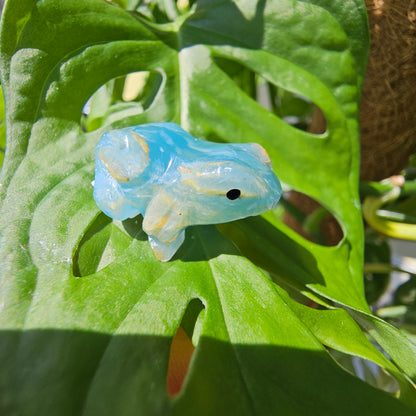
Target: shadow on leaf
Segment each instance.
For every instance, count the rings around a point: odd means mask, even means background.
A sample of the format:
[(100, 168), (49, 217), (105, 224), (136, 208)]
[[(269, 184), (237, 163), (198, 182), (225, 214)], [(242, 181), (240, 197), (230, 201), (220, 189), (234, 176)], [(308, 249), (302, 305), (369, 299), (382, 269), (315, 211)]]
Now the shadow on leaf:
[(0, 414), (51, 415), (97, 415), (112, 414), (135, 415), (213, 415), (267, 415), (341, 415), (361, 414), (364, 408), (366, 415), (414, 415), (412, 411), (395, 398), (366, 384), (343, 370), (322, 350), (309, 350), (273, 345), (242, 345), (202, 337), (193, 356), (188, 375), (181, 393), (174, 399), (169, 398), (166, 384), (171, 338), (151, 335), (115, 335), (69, 330), (1, 331), (0, 336), (0, 358), (3, 366), (0, 375)]

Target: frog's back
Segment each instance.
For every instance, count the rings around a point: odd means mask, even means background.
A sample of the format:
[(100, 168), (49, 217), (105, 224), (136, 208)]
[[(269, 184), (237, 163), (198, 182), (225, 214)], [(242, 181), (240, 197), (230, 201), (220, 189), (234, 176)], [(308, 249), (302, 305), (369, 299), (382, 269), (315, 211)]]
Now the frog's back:
[(187, 159), (197, 157), (199, 140), (196, 139), (177, 125), (172, 123), (154, 123), (115, 130), (105, 133), (98, 144), (96, 150), (96, 171), (94, 189), (94, 197), (100, 207), (105, 213), (113, 218), (122, 220), (136, 215), (139, 213), (144, 214), (149, 201), (155, 192), (167, 182), (174, 182), (178, 167)]
[(160, 165), (166, 170), (173, 162), (177, 158), (182, 160), (186, 160), (190, 158), (194, 158), (203, 150), (201, 147), (201, 141), (195, 138), (185, 131), (179, 126), (173, 123), (154, 123), (150, 124), (142, 125), (127, 128), (126, 130), (130, 130), (139, 135), (146, 141), (149, 147), (149, 156), (152, 164), (155, 162)]
[(254, 143), (235, 144), (215, 143), (196, 139), (177, 125), (172, 123), (154, 123), (116, 130), (105, 133), (96, 148), (96, 173), (94, 189), (94, 197), (98, 205), (106, 214), (115, 219), (121, 220), (141, 214), (144, 216), (143, 229), (149, 236), (149, 241), (158, 258), (164, 261), (169, 260), (183, 242), (185, 235), (184, 230), (189, 225), (225, 222), (251, 215), (257, 215), (274, 207), (281, 195), (281, 187), (271, 168), (271, 163), (266, 151), (259, 145)]

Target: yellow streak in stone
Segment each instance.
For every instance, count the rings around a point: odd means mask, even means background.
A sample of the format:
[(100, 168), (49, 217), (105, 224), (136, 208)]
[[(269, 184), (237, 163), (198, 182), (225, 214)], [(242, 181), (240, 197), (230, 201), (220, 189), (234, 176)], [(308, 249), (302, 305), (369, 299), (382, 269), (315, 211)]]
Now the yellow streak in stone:
[(258, 157), (259, 157), (261, 162), (272, 168), (272, 163), (270, 158), (266, 150), (260, 144), (256, 143), (251, 143), (251, 145), (256, 152)]
[(156, 251), (156, 250), (154, 247), (152, 248), (156, 257), (159, 261), (163, 261), (163, 253), (160, 251)]
[(163, 200), (163, 201), (168, 207), (172, 207), (174, 205), (174, 201), (173, 201), (164, 193), (162, 193), (161, 196)]
[(155, 229), (161, 229), (166, 223), (168, 219), (168, 215), (163, 215), (156, 224), (154, 224), (152, 228)]
[(119, 172), (117, 171), (117, 167), (115, 167), (111, 166), (111, 164), (107, 162), (105, 157), (103, 153), (102, 154), (102, 149), (98, 149), (98, 156), (112, 177), (118, 181), (123, 182), (129, 182), (130, 179)]
[(118, 208), (123, 205), (126, 201), (121, 199), (117, 202), (113, 202), (110, 204), (109, 205), (111, 209), (115, 211)]
[(175, 239), (176, 241), (176, 239), (178, 235), (175, 235), (173, 238), (165, 242), (165, 244), (169, 244), (167, 245), (171, 244)]
[(262, 156), (262, 159), (264, 163), (271, 163), (271, 160), (266, 150), (260, 145), (258, 145), (259, 150)]
[[(189, 179), (184, 179), (183, 182), (189, 185), (199, 192), (204, 193), (202, 194), (212, 195), (225, 196), (226, 192), (225, 191), (213, 190), (215, 189), (211, 190), (204, 189), (198, 186), (193, 180)], [(242, 191), (240, 197), (251, 198), (256, 198), (260, 197), (260, 195), (251, 193), (249, 193)]]
[(187, 173), (191, 174), (192, 172), (192, 170), (188, 168), (181, 166), (179, 166), (178, 169), (180, 171), (183, 173)]
[(149, 148), (147, 143), (143, 138), (142, 136), (141, 136), (137, 133), (133, 131), (131, 131), (132, 134), (134, 138), (148, 155), (149, 151)]
[(189, 174), (197, 176), (201, 176), (204, 174), (200, 172), (195, 172), (192, 170), (188, 168), (181, 166), (180, 167), (179, 165), (178, 170), (182, 172), (181, 173), (185, 174)]

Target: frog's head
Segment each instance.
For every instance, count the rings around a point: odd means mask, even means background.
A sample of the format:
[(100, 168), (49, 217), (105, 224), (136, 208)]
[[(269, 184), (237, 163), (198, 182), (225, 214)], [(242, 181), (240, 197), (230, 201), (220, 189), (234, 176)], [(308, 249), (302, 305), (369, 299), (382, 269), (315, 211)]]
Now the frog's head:
[[(260, 214), (273, 208), (280, 199), (282, 191), (279, 181), (271, 168), (271, 164), (266, 152), (261, 146), (255, 144), (227, 145), (212, 146), (206, 156), (198, 157), (196, 161), (182, 160), (177, 160), (176, 172), (169, 182), (168, 186), (163, 186), (156, 192), (148, 206), (144, 217), (143, 228), (148, 235), (153, 249), (160, 260), (169, 260), (183, 242), (184, 236), (184, 228), (190, 225), (222, 223)], [(214, 148), (218, 149), (217, 153)]]
[(227, 145), (216, 154), (210, 153), (208, 161), (203, 159), (187, 163), (179, 167), (181, 187), (180, 192), (183, 198), (189, 201), (190, 205), (187, 214), (191, 224), (205, 224), (226, 222), (263, 213), (273, 208), (279, 200), (282, 194), (281, 186), (272, 169), (270, 160), (265, 150), (259, 144), (233, 144)]

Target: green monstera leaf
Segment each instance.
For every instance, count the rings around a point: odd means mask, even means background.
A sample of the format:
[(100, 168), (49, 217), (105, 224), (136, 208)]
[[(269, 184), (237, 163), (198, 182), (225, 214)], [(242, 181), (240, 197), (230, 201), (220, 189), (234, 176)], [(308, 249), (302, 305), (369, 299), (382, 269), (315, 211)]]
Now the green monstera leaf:
[(5, 126), (5, 112), (3, 94), (2, 90), (0, 85), (0, 169), (3, 163), (5, 148), (6, 141)]
[[(377, 415), (414, 415), (415, 393), (407, 376), (416, 376), (416, 354), (413, 346), (397, 330), (371, 315), (363, 294), (362, 269), (363, 234), (358, 192), (359, 149), (358, 142), (358, 103), (368, 49), (368, 35), (364, 3), (356, 0), (197, 1), (182, 14), (173, 2), (154, 2), (158, 17), (166, 13), (167, 19), (150, 18), (101, 0), (8, 0), (3, 16), (0, 50), (2, 83), (6, 106), (7, 148), (0, 181), (0, 354), (3, 370), (0, 374), (0, 408), (3, 414), (48, 415), (286, 414), (349, 415), (362, 412)], [(324, 247), (308, 242), (269, 215), (222, 226), (220, 234), (214, 226), (190, 228), (185, 243), (171, 263), (157, 262), (141, 229), (141, 218), (120, 222), (110, 220), (99, 211), (92, 197), (95, 146), (104, 130), (153, 121), (175, 121), (196, 136), (234, 142), (258, 142), (266, 148), (280, 179), (317, 200), (336, 216), (343, 229), (344, 239), (337, 247)], [(318, 136), (294, 128), (253, 100), (231, 74), (233, 66), (258, 75), (271, 84), (308, 98), (324, 111), (328, 131)], [(94, 122), (82, 124), (82, 109), (94, 92), (115, 78), (139, 71), (149, 72), (148, 95), (124, 107), (101, 91), (109, 109), (94, 109)], [(352, 376), (335, 363), (324, 346), (372, 361), (392, 374), (400, 384), (400, 399), (379, 390)], [(166, 384), (171, 341), (181, 322), (196, 346), (184, 385), (178, 397), (169, 397)], [(295, 303), (279, 285), (295, 289), (329, 307), (320, 312)], [(362, 327), (392, 356), (398, 368), (367, 340)], [(134, 8), (138, 2), (117, 2)], [(182, 321), (191, 314), (191, 324)]]

